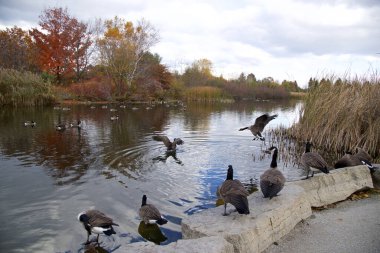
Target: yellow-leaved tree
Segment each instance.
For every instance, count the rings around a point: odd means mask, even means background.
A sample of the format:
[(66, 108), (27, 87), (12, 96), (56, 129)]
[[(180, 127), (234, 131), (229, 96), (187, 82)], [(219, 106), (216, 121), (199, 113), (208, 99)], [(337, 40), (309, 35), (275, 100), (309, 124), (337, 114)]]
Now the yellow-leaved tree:
[(104, 33), (97, 40), (97, 45), (99, 52), (99, 58), (100, 62), (104, 67), (108, 75), (114, 83), (116, 89), (115, 91), (117, 96), (123, 96), (127, 90), (133, 83), (137, 75), (138, 68), (145, 53), (149, 51), (149, 49), (159, 41), (159, 36), (157, 30), (148, 22), (144, 19), (139, 20), (135, 25), (131, 22), (123, 19), (116, 16), (114, 19), (106, 20), (104, 23)]

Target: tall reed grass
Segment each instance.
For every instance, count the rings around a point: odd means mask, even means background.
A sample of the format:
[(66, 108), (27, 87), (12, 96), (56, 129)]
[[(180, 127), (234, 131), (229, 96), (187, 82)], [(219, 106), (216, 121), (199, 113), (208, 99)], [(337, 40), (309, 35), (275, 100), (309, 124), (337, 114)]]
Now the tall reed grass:
[(0, 68), (0, 105), (21, 106), (19, 105), (28, 106), (45, 105), (54, 103), (55, 99), (51, 90), (51, 85), (49, 82), (45, 82), (39, 75), (27, 71), (23, 72), (12, 69), (8, 69)]
[(288, 134), (300, 141), (311, 140), (316, 147), (341, 154), (345, 151), (349, 150), (353, 151), (356, 146), (365, 148), (378, 162), (380, 159), (380, 78), (376, 75), (369, 77), (359, 77), (343, 79), (324, 78), (319, 84), (311, 89), (306, 97), (304, 106), (301, 112), (299, 123), (296, 124), (288, 130)]
[(184, 94), (184, 98), (187, 100), (196, 101), (209, 102), (222, 101), (226, 101), (231, 100), (231, 97), (226, 94), (221, 88), (208, 86), (198, 86), (196, 87), (192, 87), (185, 90)]

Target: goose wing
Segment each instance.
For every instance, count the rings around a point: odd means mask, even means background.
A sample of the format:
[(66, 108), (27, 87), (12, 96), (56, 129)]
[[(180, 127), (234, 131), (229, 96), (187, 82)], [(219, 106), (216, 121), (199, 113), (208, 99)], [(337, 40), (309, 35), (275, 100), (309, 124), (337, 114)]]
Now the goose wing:
[(231, 194), (235, 194), (244, 196), (248, 196), (249, 195), (248, 191), (247, 191), (239, 180), (226, 180), (221, 186), (219, 189), (219, 193), (222, 198), (223, 198)]
[(157, 141), (162, 141), (166, 147), (170, 147), (171, 143), (171, 142), (168, 137), (163, 135), (158, 135), (160, 136), (153, 136), (153, 139)]
[(276, 115), (269, 116), (269, 113), (268, 115), (267, 113), (262, 115), (257, 118), (256, 119), (254, 125), (255, 126), (261, 131), (262, 131), (267, 124), (272, 120), (277, 117), (277, 113)]
[(328, 166), (326, 162), (322, 157), (322, 156), (315, 152), (306, 152), (308, 153), (304, 153), (301, 157), (301, 162), (304, 166), (309, 167), (317, 168), (318, 169), (323, 168), (327, 168)]
[(104, 227), (109, 226), (116, 225), (118, 224), (114, 223), (112, 219), (107, 216), (103, 213), (97, 210), (90, 210), (85, 213), (87, 214), (89, 218), (89, 222), (90, 226), (95, 227)]
[(144, 219), (151, 220), (156, 220), (161, 219), (161, 215), (159, 211), (154, 205), (150, 204), (146, 204), (140, 208), (139, 213), (140, 218), (144, 220)]

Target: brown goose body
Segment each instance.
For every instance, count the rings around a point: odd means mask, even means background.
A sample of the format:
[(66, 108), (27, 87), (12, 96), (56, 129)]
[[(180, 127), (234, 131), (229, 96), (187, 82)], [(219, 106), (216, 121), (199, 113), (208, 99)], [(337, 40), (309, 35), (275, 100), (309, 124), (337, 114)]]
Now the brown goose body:
[(239, 180), (233, 179), (233, 169), (231, 165), (229, 165), (226, 179), (223, 183), (218, 189), (218, 195), (222, 198), (225, 203), (224, 205), (225, 209), (224, 211), (224, 215), (227, 215), (226, 210), (227, 203), (231, 204), (235, 207), (239, 214), (249, 214), (249, 208), (247, 196), (249, 195), (248, 191), (247, 191)]
[(354, 154), (354, 158), (355, 157), (361, 160), (367, 160), (368, 162), (372, 162), (372, 158), (364, 149), (357, 147), (356, 149), (356, 153)]
[(262, 193), (263, 191), (264, 198), (268, 198), (269, 197), (270, 199), (277, 195), (283, 188), (286, 180), (282, 172), (277, 169), (277, 157), (278, 149), (275, 147), (271, 147), (269, 150), (273, 152), (272, 159), (270, 167), (270, 169), (266, 170), (260, 177), (260, 186)]
[(343, 156), (334, 164), (334, 168), (340, 168), (349, 167), (353, 166), (362, 165), (362, 163), (359, 158), (355, 156), (348, 152), (346, 152), (344, 156)]
[(84, 212), (83, 212), (78, 215), (78, 220), (83, 223), (84, 227), (87, 232), (88, 235), (86, 243), (89, 243), (89, 236), (93, 233), (98, 234), (97, 238), (97, 242), (100, 234), (104, 234), (108, 236), (109, 236), (116, 233), (113, 228), (113, 226), (118, 226), (118, 224), (114, 223), (112, 218), (111, 218), (107, 216), (103, 213), (97, 210), (88, 210)]
[(321, 155), (316, 152), (310, 152), (311, 144), (312, 143), (308, 142), (306, 144), (306, 150), (304, 154), (302, 154), (301, 159), (301, 163), (303, 167), (307, 170), (307, 173), (306, 180), (309, 176), (310, 170), (312, 173), (312, 177), (314, 176), (314, 172), (321, 171), (326, 174), (330, 173), (329, 172), (328, 165)]
[(356, 154), (352, 155), (356, 158), (360, 160), (361, 164), (365, 165), (372, 171), (370, 172), (374, 172), (374, 166), (372, 164), (372, 158), (364, 149), (357, 147), (356, 150)]
[(271, 116), (268, 114), (264, 114), (257, 118), (256, 118), (255, 122), (253, 125), (239, 129), (239, 131), (241, 131), (249, 129), (254, 136), (255, 136), (254, 140), (258, 138), (264, 141), (265, 139), (261, 134), (265, 127), (271, 120), (275, 119), (278, 115), (276, 114)]
[(171, 142), (168, 137), (163, 135), (159, 135), (157, 136), (153, 136), (153, 139), (157, 141), (162, 141), (167, 148), (168, 151), (175, 151), (177, 145), (181, 145), (184, 144), (184, 141), (179, 138), (174, 138), (173, 142), (172, 140)]
[(146, 195), (143, 195), (141, 208), (139, 210), (139, 214), (140, 218), (144, 221), (145, 224), (152, 224), (156, 223), (160, 225), (166, 224), (167, 222), (167, 220), (163, 218), (163, 217), (160, 212), (154, 205), (150, 204), (146, 204), (147, 199)]

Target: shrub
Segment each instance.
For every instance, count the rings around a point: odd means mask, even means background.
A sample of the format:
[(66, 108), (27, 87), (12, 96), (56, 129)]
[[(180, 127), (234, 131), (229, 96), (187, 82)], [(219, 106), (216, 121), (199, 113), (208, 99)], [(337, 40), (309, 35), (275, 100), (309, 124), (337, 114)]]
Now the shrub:
[(38, 75), (28, 71), (19, 71), (12, 69), (6, 69), (0, 68), (0, 105), (7, 105), (16, 106), (21, 105), (30, 106), (52, 104), (55, 99), (53, 95), (50, 82), (46, 82)]
[(68, 91), (79, 98), (90, 100), (111, 100), (112, 98), (112, 90), (113, 88), (111, 84), (111, 81), (105, 78), (99, 77), (95, 77), (80, 83), (76, 83), (71, 85), (68, 89)]

